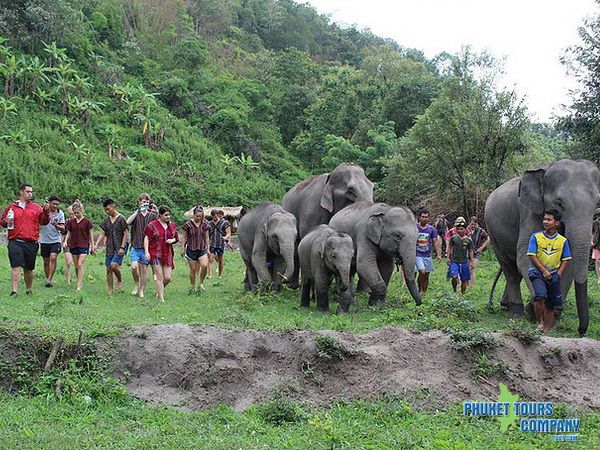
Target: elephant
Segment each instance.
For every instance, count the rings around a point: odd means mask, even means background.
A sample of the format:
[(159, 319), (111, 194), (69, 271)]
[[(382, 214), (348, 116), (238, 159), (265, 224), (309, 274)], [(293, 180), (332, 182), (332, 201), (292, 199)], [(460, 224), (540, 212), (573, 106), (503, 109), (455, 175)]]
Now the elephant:
[(334, 230), (349, 234), (353, 240), (355, 253), (351, 272), (351, 276), (358, 272), (359, 277), (370, 289), (369, 305), (385, 304), (385, 299), (388, 285), (394, 269), (396, 256), (401, 260), (406, 283), (410, 293), (417, 305), (421, 305), (421, 298), (415, 283), (415, 276), (414, 272), (416, 255), (417, 229), (415, 215), (406, 207), (396, 207), (383, 203), (376, 203), (365, 201), (360, 201), (348, 206), (333, 216), (329, 224)]
[(311, 295), (314, 288), (317, 306), (317, 310), (324, 312), (329, 310), (329, 289), (334, 276), (337, 280), (337, 287), (340, 293), (339, 312), (348, 312), (353, 299), (350, 278), (351, 265), (354, 254), (354, 247), (352, 239), (348, 234), (337, 232), (327, 225), (320, 225), (303, 238), (298, 247), (298, 252), (301, 270), (302, 288), (301, 307), (309, 307)]
[[(282, 202), (283, 208), (291, 213), (296, 217), (298, 224), (298, 239), (301, 239), (320, 224), (327, 224), (334, 215), (347, 206), (358, 201), (373, 201), (373, 184), (366, 176), (362, 167), (354, 164), (341, 163), (331, 172), (313, 176), (297, 184), (286, 193)], [(296, 268), (289, 287), (298, 288), (298, 280), (299, 264), (296, 264)]]
[(594, 163), (586, 160), (563, 159), (537, 169), (526, 171), (522, 176), (511, 179), (493, 191), (487, 199), (485, 207), (485, 218), (492, 245), (497, 257), (500, 267), (506, 278), (506, 285), (502, 302), (508, 308), (509, 318), (525, 315), (520, 288), (520, 282), (524, 277), (531, 294), (528, 310), (532, 311), (533, 288), (527, 275), (530, 262), (526, 254), (530, 237), (533, 233), (541, 230), (544, 211), (552, 209), (559, 211), (563, 218), (564, 234), (569, 241), (572, 252), (573, 259), (561, 277), (561, 290), (565, 300), (572, 283), (575, 280), (575, 295), (579, 321), (578, 330), (581, 337), (587, 332), (589, 317), (587, 286), (587, 276), (590, 245), (594, 210), (600, 201), (600, 171)]
[[(251, 210), (240, 220), (237, 231), (240, 245), (240, 253), (246, 266), (246, 276), (244, 282), (246, 290), (256, 291), (258, 281), (265, 282), (272, 282), (273, 290), (280, 291), (283, 283), (290, 279), (294, 270), (294, 254), (297, 237), (297, 229), (296, 218), (280, 206), (272, 203), (266, 202)], [(272, 270), (269, 269), (269, 263), (272, 263)]]

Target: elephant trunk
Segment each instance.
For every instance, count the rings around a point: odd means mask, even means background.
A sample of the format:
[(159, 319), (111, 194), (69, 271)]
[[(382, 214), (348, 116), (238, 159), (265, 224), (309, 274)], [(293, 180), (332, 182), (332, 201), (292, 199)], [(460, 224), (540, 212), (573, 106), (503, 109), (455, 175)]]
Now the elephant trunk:
[(294, 241), (290, 242), (280, 246), (281, 255), (286, 263), (286, 270), (282, 277), (284, 282), (284, 283), (288, 283), (291, 279), (294, 273), (295, 261), (294, 257), (295, 255), (295, 248)]
[(589, 257), (589, 246), (591, 234), (591, 225), (586, 224), (572, 227), (567, 224), (566, 230), (573, 257), (572, 263), (572, 271), (575, 284), (575, 291), (577, 311), (579, 319), (579, 324), (578, 328), (579, 334), (583, 336), (587, 331), (589, 320), (589, 311), (587, 285), (587, 281)]
[(348, 267), (338, 267), (338, 271), (340, 280), (340, 284), (339, 287), (341, 292), (346, 292), (350, 287), (350, 268)]
[(415, 256), (410, 256), (412, 257), (403, 258), (402, 266), (405, 280), (409, 291), (417, 306), (421, 305), (421, 297), (416, 285), (414, 273), (415, 263)]

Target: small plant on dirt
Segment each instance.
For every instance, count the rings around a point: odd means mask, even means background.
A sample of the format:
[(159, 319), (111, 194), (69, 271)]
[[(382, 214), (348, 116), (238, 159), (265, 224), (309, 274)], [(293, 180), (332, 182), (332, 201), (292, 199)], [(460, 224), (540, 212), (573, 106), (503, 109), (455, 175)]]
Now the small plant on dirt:
[(266, 422), (273, 425), (278, 426), (288, 423), (296, 423), (305, 421), (308, 419), (309, 415), (303, 408), (302, 406), (289, 396), (281, 396), (268, 401), (258, 406), (257, 408), (259, 416)]
[(479, 330), (460, 331), (454, 331), (450, 336), (452, 347), (460, 351), (475, 351), (482, 352), (488, 350), (493, 350), (498, 347), (498, 342), (494, 336), (483, 330)]
[(539, 330), (531, 324), (523, 320), (510, 320), (508, 329), (505, 333), (506, 335), (515, 337), (520, 340), (523, 344), (528, 345), (538, 342), (541, 338), (541, 331)]
[(552, 350), (552, 354), (557, 357), (559, 357), (562, 353), (564, 349), (561, 345), (554, 347)]
[(471, 372), (474, 377), (479, 377), (488, 378), (494, 375), (503, 375), (507, 373), (508, 367), (503, 363), (493, 363), (486, 353), (484, 352), (476, 356)]
[(435, 313), (435, 315), (444, 317), (445, 319), (450, 318), (455, 318), (470, 321), (476, 321), (478, 317), (477, 309), (473, 305), (473, 304), (464, 298), (448, 294), (434, 299), (431, 306), (431, 310)]
[(355, 356), (356, 352), (355, 350), (346, 346), (330, 335), (322, 334), (317, 334), (315, 338), (317, 350), (317, 356), (321, 359), (336, 359), (343, 360), (347, 357)]

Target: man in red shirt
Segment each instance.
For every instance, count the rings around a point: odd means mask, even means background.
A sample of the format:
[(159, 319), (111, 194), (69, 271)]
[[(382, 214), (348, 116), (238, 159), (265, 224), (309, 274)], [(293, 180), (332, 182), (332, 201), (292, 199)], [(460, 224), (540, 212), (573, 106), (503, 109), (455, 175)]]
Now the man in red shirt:
[(12, 287), (11, 296), (16, 295), (22, 268), (24, 273), (26, 291), (29, 295), (32, 290), (36, 257), (38, 249), (39, 229), (40, 225), (47, 225), (50, 220), (50, 211), (48, 202), (43, 207), (32, 201), (33, 189), (31, 185), (25, 183), (20, 186), (20, 198), (7, 206), (0, 218), (0, 226), (8, 229), (8, 247), (9, 259), (12, 270)]

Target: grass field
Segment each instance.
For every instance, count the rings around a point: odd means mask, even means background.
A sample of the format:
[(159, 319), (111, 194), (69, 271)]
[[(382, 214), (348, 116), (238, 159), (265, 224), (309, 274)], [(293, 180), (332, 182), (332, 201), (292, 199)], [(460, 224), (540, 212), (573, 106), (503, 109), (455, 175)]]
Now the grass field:
[[(57, 399), (51, 386), (52, 377), (37, 379), (27, 395), (0, 394), (0, 448), (344, 448), (600, 448), (600, 414), (576, 414), (583, 419), (578, 442), (557, 443), (549, 436), (514, 431), (502, 432), (496, 420), (462, 417), (459, 405), (437, 412), (417, 412), (401, 399), (389, 396), (373, 402), (338, 403), (328, 408), (314, 409), (308, 405), (272, 403), (253, 407), (241, 414), (224, 406), (201, 412), (187, 412), (169, 408), (154, 408), (132, 398), (119, 386), (104, 378), (104, 374), (73, 371), (59, 375), (70, 388), (69, 394)], [(130, 296), (132, 281), (128, 266), (124, 266), (125, 290), (111, 297), (107, 295), (102, 255), (88, 258), (85, 289), (79, 294), (64, 282), (64, 262), (61, 255), (55, 288), (43, 288), (43, 272), (40, 258), (33, 295), (26, 296), (22, 287), (17, 297), (9, 297), (9, 273), (6, 249), (1, 248), (0, 256), (0, 328), (23, 330), (49, 338), (60, 336), (73, 343), (82, 329), (87, 339), (115, 334), (123, 327), (136, 324), (184, 323), (213, 324), (221, 327), (268, 329), (333, 329), (359, 332), (387, 325), (419, 329), (479, 328), (500, 331), (510, 327), (505, 312), (497, 305), (500, 291), (496, 294), (496, 307), (486, 307), (489, 288), (497, 266), (492, 260), (481, 261), (477, 286), (463, 297), (454, 294), (445, 279), (445, 270), (438, 269), (433, 276), (430, 291), (419, 308), (401, 286), (400, 276), (394, 274), (386, 308), (368, 308), (366, 296), (360, 295), (348, 315), (318, 314), (313, 305), (309, 311), (299, 308), (298, 292), (287, 290), (281, 295), (254, 296), (242, 292), (243, 267), (238, 254), (226, 254), (226, 273), (222, 280), (208, 280), (206, 292), (190, 294), (186, 263), (178, 257), (173, 283), (167, 287), (165, 304), (155, 302), (152, 280), (145, 300)], [(575, 337), (577, 325), (574, 300), (570, 297), (562, 321), (554, 332), (556, 336)], [(598, 283), (590, 277), (591, 322), (588, 337), (599, 339)]]

